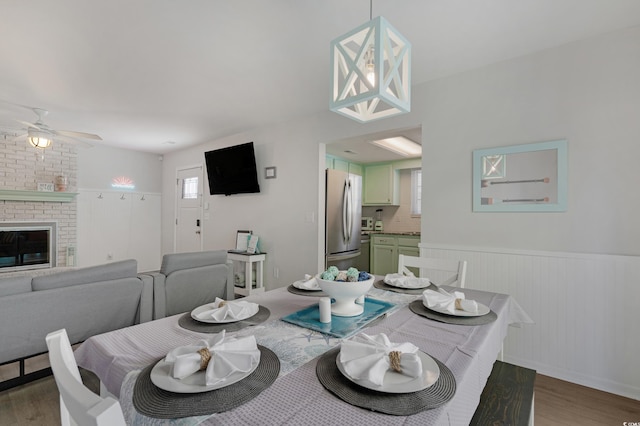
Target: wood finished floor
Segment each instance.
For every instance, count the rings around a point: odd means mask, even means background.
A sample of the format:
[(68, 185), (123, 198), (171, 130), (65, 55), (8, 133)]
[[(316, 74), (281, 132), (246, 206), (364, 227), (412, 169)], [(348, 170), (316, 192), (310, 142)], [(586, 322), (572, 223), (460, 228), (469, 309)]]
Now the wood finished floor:
[[(625, 422), (640, 422), (640, 401), (625, 398), (538, 374), (536, 378), (535, 393), (535, 426), (577, 425), (586, 426), (623, 426)], [(55, 382), (51, 376), (19, 387), (0, 392), (0, 426), (55, 425), (60, 424), (58, 394)], [(98, 388), (98, 380), (91, 372), (82, 371), (83, 379), (90, 388), (97, 392)]]

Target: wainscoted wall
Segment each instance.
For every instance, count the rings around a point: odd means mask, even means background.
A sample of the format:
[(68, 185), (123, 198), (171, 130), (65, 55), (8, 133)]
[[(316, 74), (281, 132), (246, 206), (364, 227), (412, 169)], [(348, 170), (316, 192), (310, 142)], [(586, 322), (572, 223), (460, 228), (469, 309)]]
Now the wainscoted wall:
[[(0, 188), (10, 190), (29, 190), (36, 191), (39, 183), (54, 183), (55, 177), (62, 174), (68, 178), (67, 192), (75, 192), (77, 187), (77, 155), (75, 146), (62, 143), (55, 143), (44, 151), (35, 149), (27, 144), (25, 140), (15, 141), (10, 137), (0, 139)], [(66, 266), (66, 251), (68, 246), (76, 246), (76, 212), (77, 206), (75, 200), (69, 203), (55, 202), (10, 201), (0, 200), (0, 221), (57, 221), (57, 266)]]
[(640, 353), (640, 333), (638, 329), (640, 314), (640, 256), (626, 256), (514, 250), (477, 247), (458, 247), (421, 243), (421, 256), (468, 260), (466, 287), (511, 294), (535, 321), (534, 325), (524, 325), (520, 328), (511, 327), (505, 343), (505, 361), (536, 369), (540, 373), (640, 400), (640, 369), (637, 364)]
[(83, 267), (97, 265), (109, 262), (136, 258), (139, 272), (158, 270), (161, 265), (161, 248), (160, 221), (161, 195), (157, 193), (126, 191), (88, 190), (80, 189), (77, 197), (78, 211), (78, 244), (77, 265)]

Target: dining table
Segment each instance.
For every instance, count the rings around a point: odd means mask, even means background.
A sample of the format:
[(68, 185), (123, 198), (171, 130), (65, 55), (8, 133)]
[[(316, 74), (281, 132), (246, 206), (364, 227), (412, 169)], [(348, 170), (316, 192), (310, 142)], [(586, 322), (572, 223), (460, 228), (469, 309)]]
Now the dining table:
[[(421, 303), (421, 295), (372, 287), (366, 294), (365, 305), (370, 302), (379, 302), (391, 307), (382, 314), (345, 338), (284, 320), (297, 312), (313, 310), (319, 305), (319, 297), (314, 297), (313, 292), (292, 292), (287, 286), (239, 299), (258, 304), (262, 312), (260, 321), (249, 321), (240, 328), (229, 322), (225, 335), (240, 338), (254, 335), (257, 344), (276, 356), (279, 367), (270, 383), (248, 400), (230, 409), (207, 412), (206, 404), (198, 402), (198, 411), (192, 415), (165, 413), (159, 415), (138, 409), (136, 401), (144, 400), (145, 389), (141, 384), (149, 369), (176, 347), (193, 344), (202, 339), (210, 339), (217, 334), (184, 325), (189, 313), (179, 314), (90, 337), (74, 351), (78, 365), (96, 374), (104, 390), (118, 398), (128, 423), (139, 425), (333, 425), (468, 425), (480, 400), (480, 396), (502, 347), (510, 325), (529, 323), (531, 319), (514, 298), (509, 295), (472, 289), (444, 288), (464, 292), (466, 299), (474, 300), (490, 309), (492, 318), (484, 323), (451, 323), (416, 313), (414, 307)], [(352, 402), (340, 396), (341, 388), (331, 390), (320, 378), (321, 369), (335, 367), (335, 361), (326, 356), (338, 352), (342, 342), (362, 333), (372, 336), (384, 333), (391, 342), (410, 342), (439, 363), (449, 379), (447, 400), (408, 414), (388, 414), (384, 409), (386, 395), (366, 389), (356, 389), (364, 399), (372, 398), (368, 406)], [(175, 394), (176, 399), (193, 395)], [(172, 398), (170, 392), (163, 397)]]

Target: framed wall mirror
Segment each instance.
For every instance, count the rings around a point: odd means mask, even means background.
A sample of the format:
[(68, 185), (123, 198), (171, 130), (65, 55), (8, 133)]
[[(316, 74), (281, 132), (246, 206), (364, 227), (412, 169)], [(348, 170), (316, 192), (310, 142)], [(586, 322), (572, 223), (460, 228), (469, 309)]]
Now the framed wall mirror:
[(473, 212), (541, 212), (566, 211), (567, 203), (567, 140), (557, 140), (537, 143), (477, 150), (473, 151)]

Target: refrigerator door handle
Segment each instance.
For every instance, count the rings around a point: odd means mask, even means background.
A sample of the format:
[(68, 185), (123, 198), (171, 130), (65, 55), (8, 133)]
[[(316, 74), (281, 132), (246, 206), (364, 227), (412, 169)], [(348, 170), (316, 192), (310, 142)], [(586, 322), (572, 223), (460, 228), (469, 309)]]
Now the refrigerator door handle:
[(347, 208), (347, 231), (348, 229), (347, 237), (347, 242), (349, 243), (351, 242), (353, 223), (353, 207), (351, 181), (352, 180), (348, 180), (348, 185)]
[(349, 182), (345, 181), (344, 186), (343, 198), (342, 209), (342, 228), (343, 242), (347, 243), (348, 239), (347, 221), (348, 207), (348, 183)]

